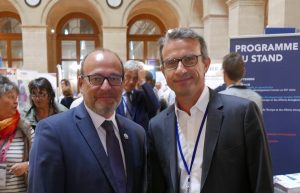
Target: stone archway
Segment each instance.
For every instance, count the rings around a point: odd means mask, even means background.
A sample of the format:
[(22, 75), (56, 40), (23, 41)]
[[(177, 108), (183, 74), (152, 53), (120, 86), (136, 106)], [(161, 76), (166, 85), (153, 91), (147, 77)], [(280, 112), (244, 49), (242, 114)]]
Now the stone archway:
[(56, 72), (56, 66), (59, 62), (57, 52), (57, 37), (58, 33), (56, 30), (60, 20), (65, 16), (70, 13), (80, 13), (85, 14), (94, 21), (97, 28), (98, 37), (99, 41), (97, 44), (98, 46), (102, 46), (103, 42), (102, 37), (103, 37), (101, 28), (102, 24), (102, 17), (101, 12), (98, 11), (103, 9), (97, 5), (93, 4), (89, 1), (75, 0), (60, 0), (49, 9), (46, 19), (47, 26), (48, 28), (47, 32), (48, 52), (48, 72)]

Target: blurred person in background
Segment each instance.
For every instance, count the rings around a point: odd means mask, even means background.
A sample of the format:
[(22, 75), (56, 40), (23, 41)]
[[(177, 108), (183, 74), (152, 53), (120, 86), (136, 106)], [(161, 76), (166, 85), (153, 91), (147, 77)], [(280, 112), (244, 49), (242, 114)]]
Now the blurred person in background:
[[(143, 67), (139, 61), (129, 60), (124, 65), (124, 69), (125, 71), (123, 84), (124, 90), (122, 95), (122, 99), (117, 109), (117, 113), (130, 119), (144, 127), (147, 131), (149, 120), (156, 115), (160, 105), (158, 99), (155, 94), (151, 85), (146, 82), (146, 73)], [(138, 84), (139, 89), (136, 89)]]
[(26, 177), (29, 165), (28, 164), (30, 146), (31, 146), (33, 131), (28, 123), (27, 125), (20, 117), (20, 114), (17, 109), (18, 103), (18, 98), (19, 90), (16, 84), (11, 81), (6, 77), (2, 75), (0, 75), (0, 143), (1, 150), (0, 159), (0, 193), (7, 193), (9, 192), (14, 193), (19, 192), (23, 193), (27, 192), (27, 177)]
[(65, 79), (62, 79), (61, 82), (61, 86), (63, 97), (60, 101), (60, 103), (69, 109), (70, 107), (70, 106), (74, 100), (72, 88), (69, 80)]
[[(21, 80), (18, 80), (19, 95), (18, 96), (18, 103), (19, 109), (22, 109), (26, 107), (28, 100), (28, 95), (26, 91), (26, 89), (27, 85)], [(21, 110), (20, 113), (22, 112)]]
[(226, 84), (227, 88), (219, 93), (230, 95), (241, 97), (255, 102), (259, 108), (262, 114), (263, 110), (262, 99), (262, 97), (256, 92), (252, 90), (242, 83), (242, 79), (245, 73), (245, 66), (244, 61), (242, 57), (239, 53), (235, 52), (233, 52), (228, 54), (224, 57), (222, 65), (224, 76), (224, 81)]
[(226, 83), (224, 83), (218, 86), (214, 89), (216, 92), (220, 92), (226, 89)]
[(151, 72), (146, 70), (145, 73), (145, 79), (148, 84), (152, 87), (155, 94), (157, 98), (159, 98), (158, 95), (158, 90), (155, 85), (156, 85), (156, 81), (153, 76), (153, 74)]
[(30, 123), (34, 130), (35, 128), (37, 123), (41, 120), (52, 115), (68, 110), (66, 107), (56, 102), (55, 97), (55, 93), (48, 79), (41, 77), (30, 81), (30, 82), (28, 86), (30, 94), (30, 103), (31, 105), (27, 107), (24, 111), (25, 111), (25, 117)]
[(158, 90), (156, 86), (156, 81), (153, 76), (153, 74), (149, 71), (146, 70), (145, 72), (146, 72), (145, 78), (147, 83), (152, 87), (155, 94), (159, 102), (159, 108), (158, 112), (162, 111), (163, 110), (167, 107), (167, 103), (166, 100), (162, 99), (158, 96)]

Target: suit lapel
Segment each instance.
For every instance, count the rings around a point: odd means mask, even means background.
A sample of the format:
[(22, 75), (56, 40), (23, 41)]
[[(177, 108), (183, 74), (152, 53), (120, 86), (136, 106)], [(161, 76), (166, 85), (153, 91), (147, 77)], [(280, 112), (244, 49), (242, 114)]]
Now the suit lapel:
[(176, 121), (175, 120), (176, 118), (175, 113), (175, 109), (174, 104), (170, 109), (169, 107), (169, 112), (167, 112), (167, 116), (164, 122), (164, 127), (162, 127), (164, 130), (165, 142), (166, 144), (162, 147), (166, 147), (165, 154), (168, 158), (169, 156), (169, 165), (171, 173), (171, 179), (173, 187), (174, 192), (177, 192), (178, 184), (178, 177), (177, 154), (177, 145), (176, 140), (175, 125)]
[(82, 103), (79, 108), (78, 107), (75, 117), (76, 115), (76, 124), (80, 132), (85, 139), (86, 142), (89, 146), (100, 166), (101, 167), (102, 167), (104, 172), (112, 186), (115, 191), (116, 192), (117, 192), (116, 185), (113, 179), (114, 179), (113, 174), (111, 170), (107, 155), (101, 142), (98, 136), (98, 134), (87, 111), (84, 105), (84, 103)]
[(223, 113), (222, 109), (223, 105), (220, 99), (219, 95), (218, 95), (210, 90), (210, 97), (208, 107), (208, 113), (205, 140), (203, 158), (202, 176), (201, 181), (201, 189), (202, 189), (207, 177), (211, 163), (213, 155), (218, 139), (222, 122), (223, 118)]
[(123, 119), (118, 118), (119, 116), (120, 115), (116, 115), (116, 118), (118, 125), (120, 136), (122, 143), (124, 154), (126, 166), (127, 182), (127, 192), (131, 192), (132, 191), (133, 183), (133, 176), (134, 174), (132, 173), (134, 169), (133, 168), (133, 161), (134, 157), (133, 153), (131, 149), (132, 145), (131, 140), (130, 140), (132, 136), (131, 137), (130, 133), (127, 128), (125, 123), (121, 120)]

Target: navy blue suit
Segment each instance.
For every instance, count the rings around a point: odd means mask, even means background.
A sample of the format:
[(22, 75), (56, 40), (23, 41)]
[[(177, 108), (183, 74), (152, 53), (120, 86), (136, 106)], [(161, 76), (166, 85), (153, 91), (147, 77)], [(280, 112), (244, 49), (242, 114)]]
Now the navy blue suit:
[[(117, 193), (113, 175), (106, 153), (90, 117), (83, 103), (77, 107), (60, 114), (52, 116), (39, 122), (37, 127), (33, 146), (30, 153), (29, 193), (97, 193), (101, 192), (106, 193)], [(116, 118), (120, 132), (121, 139), (124, 151), (126, 165), (127, 183), (127, 193), (135, 193), (145, 192), (146, 174), (146, 149), (145, 142), (146, 138), (144, 129), (135, 123), (117, 114)]]
[[(141, 89), (137, 90), (134, 90), (132, 96), (132, 105), (131, 114), (132, 120), (142, 126), (147, 130), (149, 121), (151, 118), (155, 116), (158, 110), (160, 105), (158, 100), (154, 92), (152, 87), (147, 83), (146, 83), (141, 86)], [(125, 102), (123, 97), (122, 100), (116, 111), (119, 114), (126, 117), (125, 112), (124, 106)]]

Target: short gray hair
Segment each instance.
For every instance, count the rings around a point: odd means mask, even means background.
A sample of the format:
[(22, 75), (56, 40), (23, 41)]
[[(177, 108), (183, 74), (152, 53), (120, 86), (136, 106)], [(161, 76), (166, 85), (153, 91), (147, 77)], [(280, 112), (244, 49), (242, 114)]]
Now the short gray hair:
[(13, 91), (17, 91), (15, 92), (19, 93), (19, 90), (17, 85), (6, 77), (7, 76), (0, 75), (0, 97), (1, 97), (8, 92)]
[(204, 38), (190, 28), (175, 28), (173, 29), (169, 29), (166, 33), (164, 37), (160, 38), (159, 42), (159, 47), (161, 63), (163, 64), (162, 50), (164, 46), (168, 41), (180, 39), (193, 39), (198, 41), (201, 47), (201, 51), (202, 59), (207, 59), (209, 58), (208, 53), (207, 46), (205, 41)]
[(138, 70), (142, 68), (143, 68), (142, 63), (142, 62), (135, 60), (127, 60), (129, 61), (125, 62), (124, 67), (125, 70), (131, 71)]

